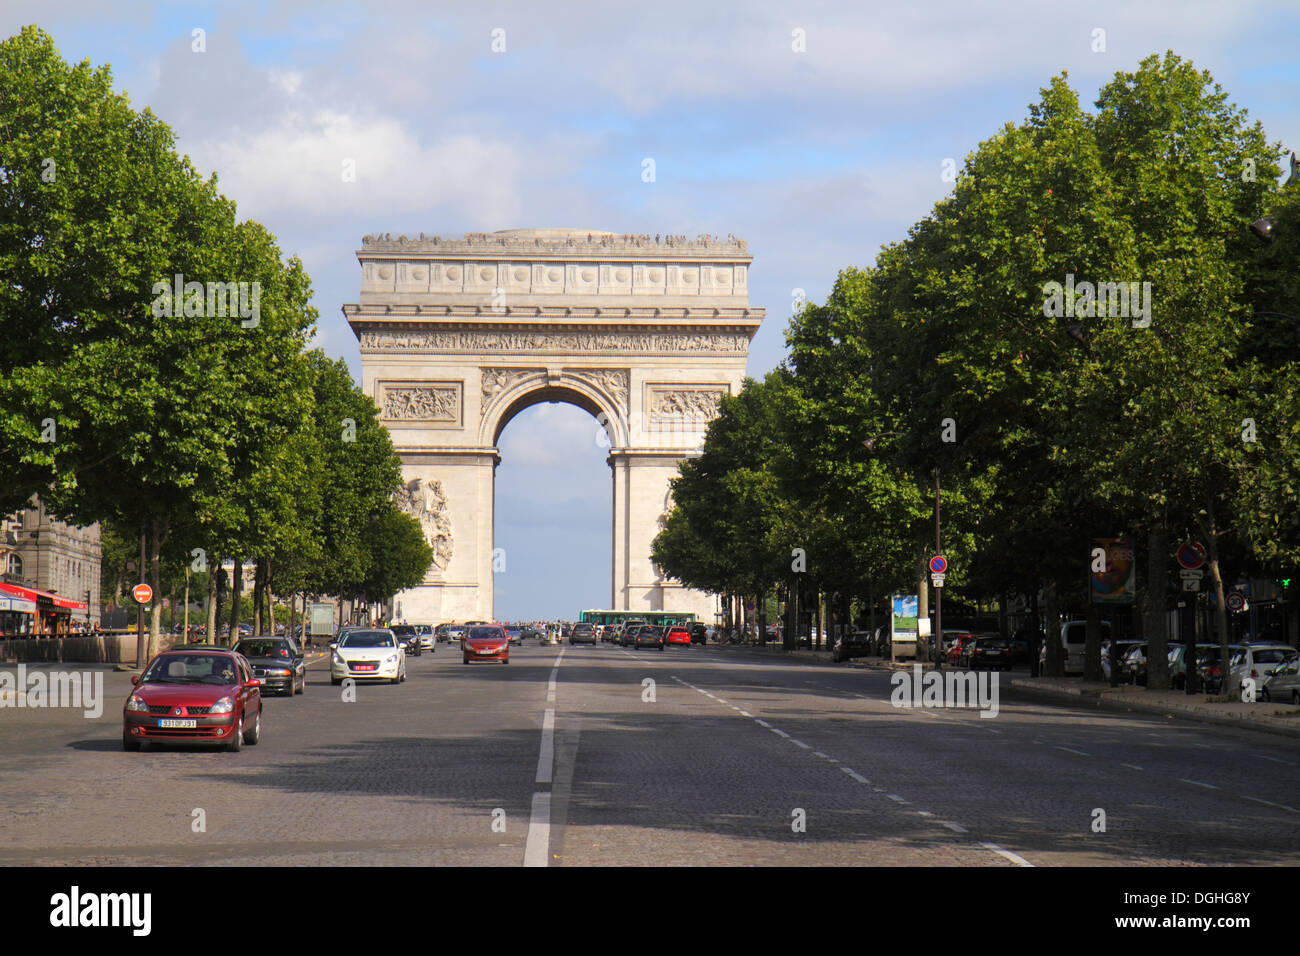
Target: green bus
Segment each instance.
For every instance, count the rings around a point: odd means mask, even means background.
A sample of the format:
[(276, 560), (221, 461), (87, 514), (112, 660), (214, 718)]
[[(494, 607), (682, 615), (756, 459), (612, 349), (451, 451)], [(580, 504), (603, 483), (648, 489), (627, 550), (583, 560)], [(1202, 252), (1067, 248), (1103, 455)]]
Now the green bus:
[(617, 610), (585, 610), (580, 612), (579, 623), (586, 623), (610, 625), (619, 625), (628, 620), (640, 621), (647, 625), (658, 626), (683, 625), (688, 626), (695, 622), (695, 613), (683, 612)]

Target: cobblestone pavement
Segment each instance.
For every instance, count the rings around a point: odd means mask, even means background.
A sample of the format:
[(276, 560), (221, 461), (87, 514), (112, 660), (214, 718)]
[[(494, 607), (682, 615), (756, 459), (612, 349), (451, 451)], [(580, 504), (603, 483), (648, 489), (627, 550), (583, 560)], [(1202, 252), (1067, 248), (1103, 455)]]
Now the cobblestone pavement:
[[(236, 754), (187, 749), (122, 752), (120, 707), (130, 689), (129, 675), (105, 671), (107, 702), (97, 721), (72, 710), (0, 708), (0, 864), (521, 865), (530, 831), (550, 865), (1115, 865), (1296, 864), (1300, 859), (1300, 745), (1286, 738), (1139, 715), (1047, 705), (1002, 685), (997, 716), (988, 720), (971, 708), (895, 708), (888, 671), (837, 667), (738, 648), (673, 648), (663, 653), (602, 646), (560, 649), (533, 645), (512, 650), (512, 664), (463, 666), (454, 646), (410, 660), (406, 684), (359, 686), (356, 703), (346, 703), (317, 662), (303, 697), (265, 699), (263, 741)], [(539, 783), (539, 750), (548, 739), (547, 709), (553, 709), (554, 772)], [(550, 818), (529, 818), (537, 793), (551, 793)]]

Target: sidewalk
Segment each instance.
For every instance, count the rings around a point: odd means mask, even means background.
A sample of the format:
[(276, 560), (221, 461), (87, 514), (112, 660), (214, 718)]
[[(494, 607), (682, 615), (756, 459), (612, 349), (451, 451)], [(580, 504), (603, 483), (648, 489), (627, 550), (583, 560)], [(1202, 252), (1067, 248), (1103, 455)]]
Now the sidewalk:
[(1189, 695), (1182, 691), (1166, 690), (1150, 690), (1141, 686), (1123, 684), (1114, 688), (1103, 682), (1084, 682), (1078, 679), (1017, 677), (1009, 680), (1011, 687), (1032, 695), (1076, 705), (1093, 703), (1100, 709), (1154, 714), (1167, 717), (1180, 717), (1217, 725), (1257, 730), (1300, 738), (1300, 709), (1289, 703), (1224, 701), (1210, 700), (1206, 694)]
[[(1189, 695), (1182, 691), (1149, 690), (1142, 686), (1123, 684), (1113, 688), (1106, 682), (1084, 682), (1079, 679), (1042, 677), (1032, 678), (1022, 673), (1005, 672), (1002, 679), (1005, 683), (1018, 691), (1052, 702), (1123, 712), (1136, 712), (1271, 733), (1300, 738), (1300, 709), (1289, 703), (1222, 701), (1209, 700), (1205, 694)], [(831, 665), (831, 652), (802, 649), (784, 652), (779, 645), (709, 645), (713, 647), (759, 652)], [(915, 661), (905, 660), (895, 663), (868, 656), (832, 666), (879, 670), (910, 669)]]

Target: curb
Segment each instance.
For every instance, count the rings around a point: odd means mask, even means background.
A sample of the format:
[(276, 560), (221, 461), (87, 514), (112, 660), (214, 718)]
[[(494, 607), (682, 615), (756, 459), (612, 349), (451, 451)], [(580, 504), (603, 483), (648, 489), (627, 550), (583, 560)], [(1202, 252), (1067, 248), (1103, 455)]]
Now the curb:
[(1039, 687), (1022, 680), (1011, 680), (1009, 686), (1029, 696), (1038, 697), (1048, 702), (1069, 704), (1073, 706), (1090, 706), (1106, 711), (1151, 714), (1171, 719), (1188, 720), (1213, 725), (1260, 732), (1300, 739), (1300, 724), (1293, 726), (1266, 723), (1264, 718), (1254, 716), (1234, 717), (1203, 713), (1180, 706), (1173, 707), (1137, 701), (1127, 701), (1108, 698), (1105, 692), (1089, 693)]

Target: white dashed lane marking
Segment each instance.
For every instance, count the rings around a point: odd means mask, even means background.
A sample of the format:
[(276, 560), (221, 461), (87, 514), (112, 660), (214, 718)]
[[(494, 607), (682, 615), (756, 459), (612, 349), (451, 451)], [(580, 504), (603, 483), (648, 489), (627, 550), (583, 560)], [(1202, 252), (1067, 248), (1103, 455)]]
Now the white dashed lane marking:
[[(673, 676), (674, 681), (726, 706), (772, 732), (834, 765), (839, 765), (839, 769), (858, 783), (871, 786), (873, 792), (885, 794), (888, 799), (902, 806), (911, 806), (910, 802), (897, 794), (887, 792), (887, 788), (875, 786), (865, 777), (821, 751), (813, 751), (811, 746), (760, 718), (754, 717), (748, 712), (699, 687)], [(979, 843), (982, 847), (1020, 866), (1033, 867), (1032, 863), (1019, 855), (991, 843)], [(969, 834), (967, 829), (955, 823), (934, 820), (940, 825), (956, 834)], [(915, 809), (906, 811), (932, 820), (936, 815), (929, 811)], [(1071, 748), (1057, 747), (1058, 749), (1085, 756), (1091, 755)], [(923, 710), (919, 712), (941, 720), (946, 716)], [(865, 695), (852, 695), (865, 700), (873, 700)]]

